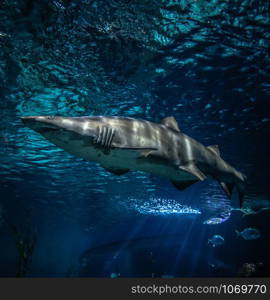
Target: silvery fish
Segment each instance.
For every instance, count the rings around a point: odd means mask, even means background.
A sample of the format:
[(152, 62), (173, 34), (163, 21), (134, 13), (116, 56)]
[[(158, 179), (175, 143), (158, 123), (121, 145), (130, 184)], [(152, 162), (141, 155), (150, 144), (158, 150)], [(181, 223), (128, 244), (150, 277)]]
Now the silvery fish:
[(218, 235), (214, 235), (211, 239), (208, 239), (208, 244), (211, 244), (213, 248), (214, 247), (223, 245), (225, 240), (224, 239), (222, 236)]
[(248, 240), (252, 240), (257, 239), (261, 237), (260, 231), (258, 229), (254, 228), (248, 228), (244, 229), (242, 232), (240, 232), (237, 230), (234, 231), (238, 234), (237, 235), (242, 237), (243, 239)]

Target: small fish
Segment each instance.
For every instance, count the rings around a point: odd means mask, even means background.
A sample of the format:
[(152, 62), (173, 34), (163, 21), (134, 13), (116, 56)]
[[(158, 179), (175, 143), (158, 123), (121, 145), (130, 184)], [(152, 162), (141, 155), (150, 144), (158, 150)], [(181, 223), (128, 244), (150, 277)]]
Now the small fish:
[(111, 273), (110, 276), (110, 278), (118, 278), (120, 275), (120, 273)]
[(165, 275), (161, 275), (161, 278), (175, 278), (175, 276), (167, 274), (163, 274)]
[(257, 263), (244, 263), (240, 269), (239, 268), (238, 275), (240, 277), (257, 277), (262, 269), (264, 268), (264, 264), (261, 262)]
[(231, 267), (223, 262), (223, 261), (215, 259), (212, 259), (208, 264), (213, 272), (216, 273), (221, 273), (221, 274), (229, 270), (230, 268)]
[(7, 33), (1, 32), (0, 33), (0, 38), (9, 37), (9, 35)]
[(239, 211), (243, 214), (242, 217), (244, 217), (250, 215), (254, 215), (258, 213), (258, 212), (255, 211), (250, 208), (246, 207), (248, 208), (234, 208), (231, 210), (235, 211)]
[(225, 240), (224, 239), (222, 236), (218, 235), (214, 235), (211, 239), (208, 239), (208, 244), (211, 244), (213, 248), (214, 247), (223, 245)]
[(246, 240), (252, 240), (257, 239), (261, 237), (260, 231), (258, 229), (254, 228), (247, 228), (245, 229), (241, 232), (240, 232), (237, 230), (235, 230), (236, 234)]

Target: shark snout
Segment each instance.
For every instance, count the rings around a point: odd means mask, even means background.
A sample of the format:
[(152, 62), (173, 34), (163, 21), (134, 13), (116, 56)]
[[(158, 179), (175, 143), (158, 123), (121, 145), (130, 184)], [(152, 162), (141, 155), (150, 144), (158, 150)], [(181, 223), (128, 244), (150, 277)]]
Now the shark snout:
[(31, 123), (39, 122), (40, 123), (52, 123), (53, 119), (54, 121), (56, 117), (54, 116), (25, 116), (21, 117), (22, 122), (26, 124)]
[(25, 117), (21, 117), (21, 120), (25, 126), (29, 127), (34, 129), (33, 126), (34, 128), (37, 123), (37, 117), (35, 116), (23, 116)]
[(22, 116), (21, 119), (25, 126), (26, 126), (34, 130), (39, 132), (42, 130), (47, 129), (51, 129), (55, 128), (55, 125), (53, 123), (53, 118), (55, 117), (47, 116)]
[(25, 116), (21, 117), (22, 122), (25, 124), (33, 122), (37, 121), (36, 120), (36, 116)]

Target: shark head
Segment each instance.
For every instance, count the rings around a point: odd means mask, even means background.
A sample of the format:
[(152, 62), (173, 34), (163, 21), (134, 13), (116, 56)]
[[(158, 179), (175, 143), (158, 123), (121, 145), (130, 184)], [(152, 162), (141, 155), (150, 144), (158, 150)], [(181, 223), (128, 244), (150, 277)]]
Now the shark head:
[[(23, 117), (21, 119), (25, 126), (26, 126), (37, 132), (43, 136), (50, 141), (67, 150), (66, 148), (75, 140), (81, 140), (82, 142), (87, 138), (90, 143), (91, 138), (95, 138), (98, 126), (98, 122), (85, 117), (72, 117), (50, 116), (29, 116)], [(61, 146), (64, 143), (66, 147)]]
[(35, 131), (57, 146), (74, 155), (88, 160), (97, 160), (96, 156), (102, 151), (107, 153), (112, 143), (114, 135), (114, 130), (110, 127), (106, 126), (106, 120), (102, 117), (72, 117), (50, 116), (28, 116), (20, 118), (24, 124), (24, 125)]
[(26, 117), (20, 117), (24, 125), (41, 134), (47, 137), (51, 135), (63, 133), (75, 133), (83, 135), (90, 135), (94, 136), (96, 133), (98, 123), (86, 117), (72, 117), (50, 116), (28, 116)]
[(62, 117), (48, 116), (28, 116), (26, 117), (21, 117), (22, 122), (28, 127), (37, 132), (41, 134), (50, 133), (48, 132), (58, 131), (62, 129), (61, 123), (63, 122), (63, 118)]

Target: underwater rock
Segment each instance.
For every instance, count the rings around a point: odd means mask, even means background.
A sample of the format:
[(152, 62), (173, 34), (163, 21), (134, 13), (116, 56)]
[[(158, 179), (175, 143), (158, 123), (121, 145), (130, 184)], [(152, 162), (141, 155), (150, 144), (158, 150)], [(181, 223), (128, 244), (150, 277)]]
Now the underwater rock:
[[(176, 259), (179, 255), (179, 250), (182, 258), (183, 256), (190, 257), (190, 251), (181, 252), (183, 242), (182, 241), (182, 235), (174, 234), (166, 235), (143, 237), (109, 243), (93, 247), (82, 254), (80, 258), (80, 276), (106, 277), (109, 274), (115, 273), (116, 274), (120, 273), (122, 277), (159, 277), (165, 274), (169, 274), (169, 269), (174, 269)], [(164, 255), (169, 255), (165, 261), (160, 257), (164, 257)], [(189, 269), (189, 265), (184, 268), (186, 273)], [(177, 268), (175, 274), (180, 271)], [(185, 272), (182, 268), (180, 272)]]
[(33, 253), (36, 246), (37, 240), (37, 233), (29, 228), (22, 230), (18, 227), (10, 223), (10, 227), (12, 231), (14, 237), (19, 258), (18, 261), (18, 266), (17, 270), (16, 277), (25, 277), (29, 271), (32, 263)]
[(4, 222), (4, 211), (2, 203), (0, 203), (0, 228)]

